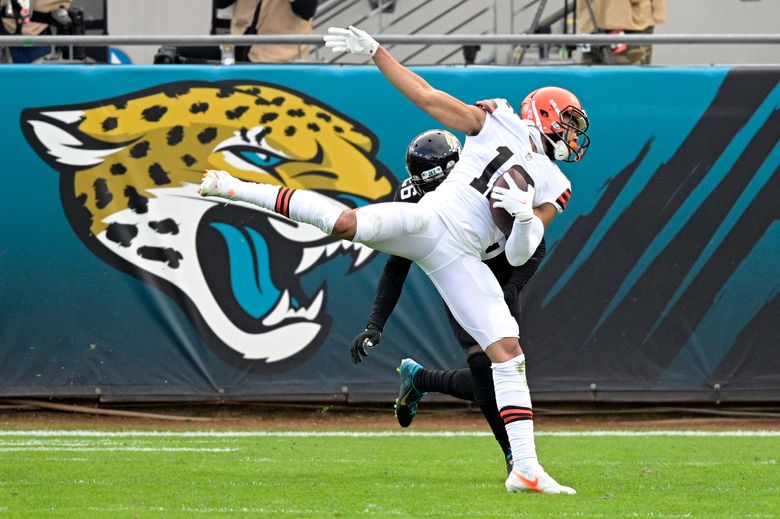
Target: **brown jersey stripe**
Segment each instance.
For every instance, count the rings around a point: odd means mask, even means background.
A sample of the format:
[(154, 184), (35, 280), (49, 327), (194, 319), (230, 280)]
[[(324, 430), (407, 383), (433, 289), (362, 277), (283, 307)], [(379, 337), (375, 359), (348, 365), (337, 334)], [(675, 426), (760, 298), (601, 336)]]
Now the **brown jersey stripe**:
[(497, 103), (493, 100), (483, 100), (475, 103), (475, 105), (487, 112), (492, 114), (497, 108)]
[(562, 193), (558, 198), (556, 201), (562, 209), (565, 209), (568, 202), (571, 196), (571, 192), (570, 189), (568, 189)]

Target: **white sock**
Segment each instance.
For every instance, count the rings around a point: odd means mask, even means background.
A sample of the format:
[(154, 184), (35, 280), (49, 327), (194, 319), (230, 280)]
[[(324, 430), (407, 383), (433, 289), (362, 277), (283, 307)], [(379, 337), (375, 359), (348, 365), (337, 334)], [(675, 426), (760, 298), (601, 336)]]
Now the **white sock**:
[(254, 204), (282, 215), (295, 221), (313, 225), (327, 234), (331, 234), (336, 222), (344, 209), (332, 202), (326, 197), (312, 191), (292, 189), (268, 184), (246, 182), (233, 178), (228, 181), (224, 187), (225, 192), (230, 194), (229, 198)]
[(493, 363), (492, 367), (497, 406), (504, 421), (512, 452), (514, 468), (526, 472), (534, 472), (540, 469), (535, 447), (532, 404), (525, 374), (525, 358), (522, 354), (510, 360), (502, 363)]

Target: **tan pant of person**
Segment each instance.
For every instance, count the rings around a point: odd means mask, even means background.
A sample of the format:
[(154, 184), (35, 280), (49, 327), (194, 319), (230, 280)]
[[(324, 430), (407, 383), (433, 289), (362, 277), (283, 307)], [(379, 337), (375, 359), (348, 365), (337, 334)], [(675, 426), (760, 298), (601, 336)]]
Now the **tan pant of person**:
[[(618, 54), (611, 54), (611, 49), (604, 47), (595, 47), (590, 51), (582, 53), (581, 64), (594, 65), (608, 64), (625, 65), (650, 65), (652, 54), (652, 46), (648, 44), (644, 45), (629, 45), (626, 50)], [(653, 34), (653, 26), (641, 31), (625, 31), (626, 34)], [(605, 57), (603, 53), (610, 53), (612, 59)]]

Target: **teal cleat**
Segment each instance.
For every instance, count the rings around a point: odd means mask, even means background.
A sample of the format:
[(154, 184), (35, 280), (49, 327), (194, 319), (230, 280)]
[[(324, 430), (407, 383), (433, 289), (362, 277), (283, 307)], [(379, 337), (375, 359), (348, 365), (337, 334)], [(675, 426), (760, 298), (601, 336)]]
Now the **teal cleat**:
[(414, 387), (413, 378), (423, 367), (412, 359), (408, 358), (402, 360), (400, 365), (397, 369), (400, 376), (400, 386), (399, 395), (395, 403), (395, 415), (400, 426), (405, 428), (410, 425), (416, 413), (417, 405), (424, 395)]

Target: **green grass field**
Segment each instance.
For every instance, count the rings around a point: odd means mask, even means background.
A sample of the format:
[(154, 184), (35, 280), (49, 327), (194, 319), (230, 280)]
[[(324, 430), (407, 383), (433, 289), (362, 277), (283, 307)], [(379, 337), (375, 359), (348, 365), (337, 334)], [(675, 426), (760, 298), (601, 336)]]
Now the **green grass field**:
[(0, 431), (0, 516), (5, 517), (318, 517), (719, 517), (780, 517), (780, 434), (676, 436), (658, 434), (608, 435), (549, 433), (537, 436), (537, 447), (546, 469), (558, 480), (579, 490), (577, 496), (549, 496), (533, 494), (508, 494), (503, 488), (504, 470), (499, 450), (492, 438), (482, 434), (447, 435), (432, 433), (313, 433), (161, 433)]

